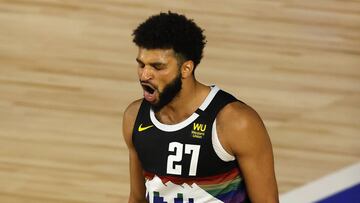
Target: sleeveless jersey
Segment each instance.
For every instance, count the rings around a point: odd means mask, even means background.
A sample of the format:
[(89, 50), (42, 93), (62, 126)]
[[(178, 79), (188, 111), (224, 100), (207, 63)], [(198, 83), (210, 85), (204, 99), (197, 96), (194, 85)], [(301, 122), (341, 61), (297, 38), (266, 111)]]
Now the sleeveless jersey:
[(237, 203), (250, 202), (247, 195), (244, 182), (238, 165), (235, 157), (227, 153), (221, 145), (218, 139), (216, 129), (216, 117), (219, 111), (227, 104), (233, 102), (240, 101), (231, 95), (221, 90), (216, 86), (212, 86), (209, 94), (199, 108), (189, 117), (185, 120), (177, 124), (171, 125), (163, 124), (158, 121), (150, 104), (144, 99), (141, 105), (135, 122), (132, 139), (144, 171), (146, 191), (146, 197), (150, 203), (219, 203), (223, 202), (228, 203)]

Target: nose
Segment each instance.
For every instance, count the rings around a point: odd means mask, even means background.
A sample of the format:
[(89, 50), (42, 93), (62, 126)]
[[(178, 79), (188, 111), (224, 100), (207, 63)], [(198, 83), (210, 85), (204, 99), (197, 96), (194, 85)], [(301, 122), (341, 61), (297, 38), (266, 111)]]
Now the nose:
[(140, 72), (140, 80), (143, 81), (147, 81), (153, 78), (153, 74), (151, 68), (152, 67), (150, 67), (146, 65), (146, 67), (145, 65), (142, 69), (141, 67), (139, 74)]

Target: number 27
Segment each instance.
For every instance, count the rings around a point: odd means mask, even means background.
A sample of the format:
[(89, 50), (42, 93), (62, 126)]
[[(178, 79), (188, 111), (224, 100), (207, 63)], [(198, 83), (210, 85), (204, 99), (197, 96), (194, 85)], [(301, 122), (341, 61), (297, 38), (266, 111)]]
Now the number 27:
[[(169, 155), (167, 159), (167, 172), (168, 174), (181, 175), (182, 173), (182, 166), (179, 164), (174, 164), (174, 162), (179, 162), (183, 159), (183, 154), (184, 144), (177, 142), (173, 142), (169, 143), (169, 149), (167, 149), (171, 152), (175, 152), (175, 155)], [(185, 154), (191, 154), (191, 159), (189, 172), (189, 176), (195, 176), (197, 171), (197, 167), (200, 149), (200, 145), (185, 144)]]

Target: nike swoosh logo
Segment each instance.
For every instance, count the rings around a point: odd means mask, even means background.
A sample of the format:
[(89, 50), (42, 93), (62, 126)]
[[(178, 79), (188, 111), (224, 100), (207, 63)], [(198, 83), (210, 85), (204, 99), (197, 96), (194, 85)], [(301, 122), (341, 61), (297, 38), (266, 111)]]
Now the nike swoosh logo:
[(140, 124), (139, 128), (138, 126), (138, 131), (141, 132), (153, 127), (155, 125), (145, 126), (147, 127), (142, 127), (142, 124)]

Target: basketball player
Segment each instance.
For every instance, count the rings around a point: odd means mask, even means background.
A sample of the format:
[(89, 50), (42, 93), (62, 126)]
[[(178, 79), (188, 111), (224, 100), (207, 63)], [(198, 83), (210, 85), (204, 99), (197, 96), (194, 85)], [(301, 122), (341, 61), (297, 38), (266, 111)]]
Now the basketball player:
[(136, 60), (138, 64), (137, 72), (140, 84), (143, 89), (143, 98), (131, 103), (125, 111), (123, 121), (123, 135), (129, 149), (130, 165), (130, 203), (148, 202), (153, 203), (180, 203), (184, 202), (195, 203), (218, 203), (222, 202), (231, 203), (253, 202), (260, 203), (271, 203), (278, 202), (278, 193), (274, 170), (273, 155), (270, 140), (262, 121), (256, 112), (250, 107), (214, 85), (210, 86), (205, 85), (196, 80), (194, 72), (201, 59), (206, 40), (202, 30), (191, 20), (187, 19), (184, 15), (168, 12), (152, 16), (133, 30), (134, 42), (139, 48)]

